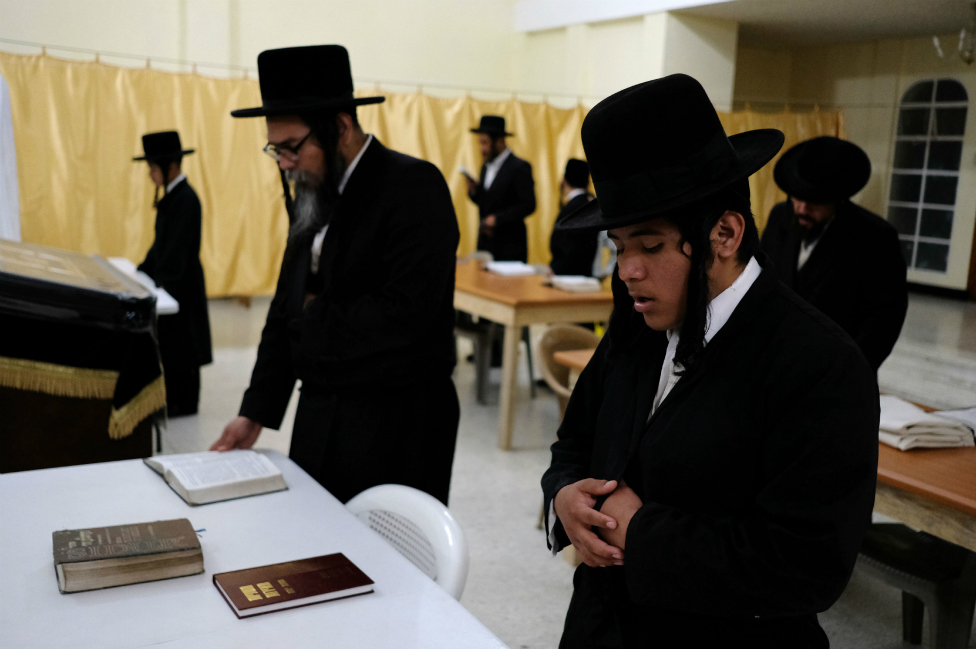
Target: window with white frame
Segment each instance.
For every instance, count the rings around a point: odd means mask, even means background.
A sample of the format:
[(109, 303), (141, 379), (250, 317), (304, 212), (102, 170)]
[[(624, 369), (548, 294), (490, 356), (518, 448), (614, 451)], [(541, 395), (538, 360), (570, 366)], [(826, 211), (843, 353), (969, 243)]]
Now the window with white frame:
[(968, 96), (962, 84), (950, 78), (916, 82), (903, 95), (899, 111), (888, 212), (888, 220), (897, 228), (909, 268), (946, 273), (968, 104)]

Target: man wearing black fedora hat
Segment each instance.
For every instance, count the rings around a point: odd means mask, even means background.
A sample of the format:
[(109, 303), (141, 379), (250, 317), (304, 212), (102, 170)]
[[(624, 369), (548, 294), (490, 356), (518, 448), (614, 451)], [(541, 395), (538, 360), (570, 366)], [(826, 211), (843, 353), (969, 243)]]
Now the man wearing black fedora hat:
[(453, 287), (459, 229), (444, 176), (432, 164), (389, 150), (359, 127), (355, 107), (384, 101), (382, 97), (354, 98), (348, 52), (338, 44), (270, 50), (258, 55), (262, 107), (233, 111), (235, 117), (266, 117), (269, 143), (264, 149), (295, 184), (294, 216), (275, 294), (258, 349), (258, 357), (238, 417), (228, 425), (212, 449), (251, 448), (263, 427), (279, 428), (297, 378), (303, 382), (291, 440), (290, 457), (343, 503), (374, 484), (395, 483), (416, 487), (447, 503), (460, 407), (451, 375), (455, 363), (453, 333)]
[(477, 249), (490, 252), (495, 260), (528, 261), (527, 237), (524, 219), (535, 211), (536, 203), (531, 164), (513, 154), (507, 146), (505, 138), (513, 134), (506, 131), (505, 118), (501, 116), (483, 115), (477, 128), (472, 128), (471, 132), (479, 135), (479, 145), (484, 161), (478, 182), (466, 176), (469, 198), (478, 205), (480, 222)]
[(876, 377), (855, 344), (839, 327), (785, 287), (769, 269), (750, 210), (748, 177), (775, 156), (784, 139), (778, 130), (758, 130), (727, 137), (703, 87), (688, 75), (674, 75), (622, 90), (599, 103), (585, 118), (581, 134), (598, 198), (559, 222), (558, 228), (606, 230), (619, 250), (612, 282), (615, 306), (608, 330), (576, 384), (552, 451), (552, 463), (542, 479), (550, 546), (554, 552), (571, 543), (583, 561), (577, 573), (560, 647), (827, 647), (829, 643), (816, 618), (838, 598), (850, 577), (874, 502), (879, 410)]
[[(199, 259), (202, 223), (200, 200), (180, 169), (183, 156), (194, 153), (194, 149), (183, 150), (178, 131), (168, 131), (147, 134), (142, 137), (144, 155), (132, 159), (148, 162), (150, 177), (156, 188), (155, 206), (157, 210), (154, 241), (142, 263), (138, 267), (175, 298), (179, 304), (179, 313), (158, 317), (157, 328), (167, 396), (167, 414), (172, 417), (194, 414), (198, 411), (200, 384), (200, 366), (212, 363), (212, 351), (204, 273)], [(160, 199), (159, 190), (164, 192)]]
[(896, 229), (885, 220), (850, 201), (850, 197), (862, 189), (870, 178), (871, 164), (867, 154), (855, 144), (834, 137), (824, 136), (799, 143), (782, 155), (774, 170), (774, 180), (790, 198), (772, 209), (761, 243), (781, 280), (814, 306), (841, 326), (858, 344), (876, 371), (895, 346), (907, 312), (907, 269)]
[[(549, 266), (554, 275), (592, 275), (598, 246), (597, 232), (554, 228), (550, 240), (551, 260)], [(568, 159), (560, 186), (562, 206), (556, 220), (557, 224), (563, 218), (579, 209), (595, 198), (588, 192), (589, 180), (589, 167), (585, 161), (577, 159)]]

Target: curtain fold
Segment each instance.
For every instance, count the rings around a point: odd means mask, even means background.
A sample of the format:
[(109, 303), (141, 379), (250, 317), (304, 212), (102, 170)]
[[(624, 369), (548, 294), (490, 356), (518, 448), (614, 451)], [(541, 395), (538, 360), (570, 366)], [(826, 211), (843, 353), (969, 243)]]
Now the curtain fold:
[[(28, 56), (0, 53), (0, 73), (9, 84), (17, 162), (22, 240), (82, 252), (142, 260), (153, 239), (153, 189), (145, 163), (131, 162), (140, 153), (142, 133), (178, 129), (185, 147), (197, 152), (184, 158), (183, 170), (199, 194), (203, 209), (201, 258), (210, 296), (272, 294), (288, 232), (280, 181), (274, 161), (259, 152), (267, 140), (263, 119), (232, 119), (229, 111), (261, 104), (257, 80), (212, 78), (57, 59), (49, 56)], [(548, 240), (559, 206), (558, 187), (567, 158), (584, 156), (579, 134), (586, 108), (560, 109), (544, 103), (480, 101), (469, 97), (441, 98), (420, 94), (388, 94), (364, 89), (359, 95), (386, 94), (386, 103), (358, 108), (360, 123), (390, 148), (431, 161), (443, 172), (451, 191), (461, 231), (459, 255), (474, 250), (478, 228), (477, 208), (466, 197), (464, 180), (458, 170), (462, 164), (475, 173), (482, 166), (476, 138), (470, 131), (483, 114), (503, 114), (514, 137), (508, 141), (514, 153), (532, 163), (538, 209), (527, 221), (530, 263), (549, 262)], [(842, 112), (828, 111), (769, 114), (747, 111), (719, 115), (729, 135), (754, 128), (778, 128), (786, 134), (786, 148), (815, 135), (844, 135)], [(785, 198), (772, 181), (772, 163), (751, 178), (753, 208), (760, 231), (773, 204)]]

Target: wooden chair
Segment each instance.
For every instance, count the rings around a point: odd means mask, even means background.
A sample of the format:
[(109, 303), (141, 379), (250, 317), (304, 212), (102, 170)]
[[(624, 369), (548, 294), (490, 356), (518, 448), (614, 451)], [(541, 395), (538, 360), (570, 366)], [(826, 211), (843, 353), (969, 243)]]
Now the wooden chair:
[(595, 348), (598, 344), (600, 339), (594, 332), (576, 325), (556, 325), (549, 328), (543, 335), (539, 344), (539, 355), (542, 362), (540, 368), (543, 378), (556, 395), (559, 403), (560, 422), (564, 416), (571, 392), (569, 385), (569, 377), (570, 369), (554, 361), (554, 354), (559, 351), (564, 351)]

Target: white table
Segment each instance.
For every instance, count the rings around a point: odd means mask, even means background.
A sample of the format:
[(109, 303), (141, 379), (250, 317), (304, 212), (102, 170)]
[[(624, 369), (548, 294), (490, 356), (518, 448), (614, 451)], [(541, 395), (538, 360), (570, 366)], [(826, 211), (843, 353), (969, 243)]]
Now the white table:
[[(346, 510), (344, 506), (289, 459), (276, 451), (263, 451), (283, 472), (289, 491), (195, 507), (187, 506), (155, 473), (138, 460), (68, 467), (0, 475), (0, 564), (6, 596), (0, 610), (0, 643), (4, 648), (93, 647), (104, 649), (152, 646), (157, 649), (269, 647), (392, 648), (499, 648), (505, 645), (433, 581)], [(201, 534), (206, 574), (68, 595), (59, 594), (53, 563), (51, 534), (56, 530), (141, 522), (186, 517)], [(236, 618), (211, 581), (214, 573), (321, 555), (341, 551), (376, 582), (372, 594), (242, 619)]]

